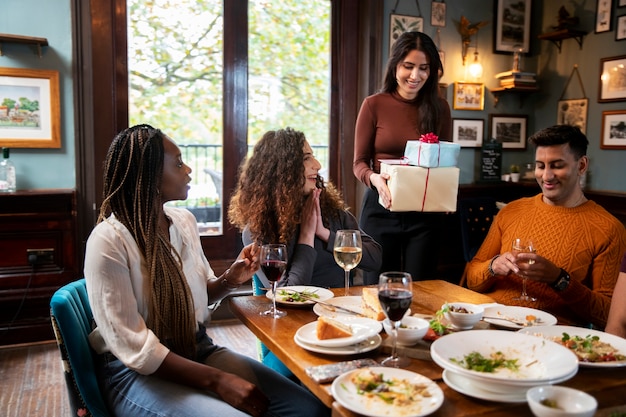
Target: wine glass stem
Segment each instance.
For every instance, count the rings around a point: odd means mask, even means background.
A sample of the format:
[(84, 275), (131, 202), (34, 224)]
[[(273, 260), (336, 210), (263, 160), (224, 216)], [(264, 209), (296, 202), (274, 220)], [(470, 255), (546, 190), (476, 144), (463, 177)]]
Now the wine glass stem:
[(397, 337), (398, 333), (397, 328), (398, 323), (393, 321), (391, 322), (392, 328), (392, 339), (393, 337), (392, 346), (392, 352), (391, 356), (393, 361), (396, 361), (398, 356), (397, 353)]
[(273, 315), (275, 319), (277, 316), (276, 301), (277, 281), (273, 281), (272, 284), (272, 299), (273, 303), (272, 305)]
[(345, 270), (345, 296), (349, 296), (349, 282), (350, 272), (349, 270)]
[(527, 278), (523, 278), (522, 281), (522, 298), (528, 297), (527, 296), (527, 292), (526, 288)]

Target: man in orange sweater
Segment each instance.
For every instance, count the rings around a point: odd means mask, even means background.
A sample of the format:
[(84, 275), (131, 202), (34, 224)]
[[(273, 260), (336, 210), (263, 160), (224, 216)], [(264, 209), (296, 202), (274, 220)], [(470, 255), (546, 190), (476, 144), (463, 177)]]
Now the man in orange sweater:
[[(553, 313), (562, 323), (605, 328), (613, 291), (619, 271), (621, 258), (626, 248), (626, 229), (618, 220), (599, 205), (585, 197), (579, 181), (588, 168), (589, 161), (586, 155), (588, 140), (578, 128), (566, 125), (558, 125), (541, 130), (528, 139), (535, 147), (535, 177), (542, 190), (541, 194), (511, 202), (498, 213), (481, 247), (467, 268), (467, 284), (470, 289), (488, 294), (501, 304), (526, 306)], [(511, 248), (514, 238), (532, 239), (536, 253), (512, 253)], [(522, 290), (522, 277), (527, 277), (527, 293), (537, 301), (518, 300)]]

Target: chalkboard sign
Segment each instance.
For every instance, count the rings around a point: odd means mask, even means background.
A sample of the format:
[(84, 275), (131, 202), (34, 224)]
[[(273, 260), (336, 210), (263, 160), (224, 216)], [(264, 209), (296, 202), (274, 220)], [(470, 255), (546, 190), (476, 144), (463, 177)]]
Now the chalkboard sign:
[(480, 181), (501, 181), (502, 161), (502, 144), (495, 142), (484, 143), (481, 150), (481, 166)]

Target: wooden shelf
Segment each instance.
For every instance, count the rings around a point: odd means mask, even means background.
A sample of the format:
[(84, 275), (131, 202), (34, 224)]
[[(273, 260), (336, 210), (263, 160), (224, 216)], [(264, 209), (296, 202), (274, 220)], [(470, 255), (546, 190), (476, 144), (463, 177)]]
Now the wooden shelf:
[(44, 38), (25, 36), (5, 34), (0, 33), (0, 56), (3, 56), (2, 47), (3, 43), (18, 43), (22, 44), (35, 45), (37, 48), (37, 53), (40, 58), (42, 57), (42, 46), (48, 46), (48, 39)]
[(563, 29), (552, 32), (538, 35), (539, 40), (547, 40), (553, 42), (557, 47), (560, 54), (561, 50), (562, 42), (564, 39), (568, 39), (572, 38), (576, 40), (579, 45), (579, 47), (582, 51), (583, 40), (584, 36), (588, 33), (584, 31), (572, 29)]
[(540, 90), (538, 87), (498, 87), (490, 90), (494, 97), (494, 107), (497, 107), (499, 99), (502, 94), (515, 94), (519, 95), (520, 103), (520, 107), (522, 107), (524, 98), (528, 94), (534, 93)]

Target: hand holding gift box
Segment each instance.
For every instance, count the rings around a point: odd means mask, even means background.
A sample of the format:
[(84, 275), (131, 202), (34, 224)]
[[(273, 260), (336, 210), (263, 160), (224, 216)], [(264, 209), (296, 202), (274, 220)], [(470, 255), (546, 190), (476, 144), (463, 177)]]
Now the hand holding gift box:
[(408, 160), (408, 164), (423, 167), (452, 167), (457, 165), (458, 158), (460, 151), (460, 145), (458, 144), (439, 140), (438, 136), (432, 133), (428, 133), (421, 136), (419, 140), (409, 140), (406, 145), (404, 155)]
[[(381, 160), (380, 174), (387, 173), (390, 177), (387, 184), (391, 194), (391, 206), (389, 210), (394, 212), (409, 211), (438, 212), (456, 212), (460, 170), (456, 167), (425, 168), (403, 164), (401, 160)], [(380, 198), (379, 203), (384, 206)]]

